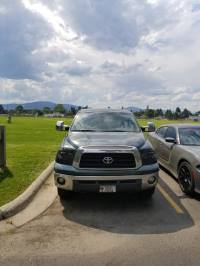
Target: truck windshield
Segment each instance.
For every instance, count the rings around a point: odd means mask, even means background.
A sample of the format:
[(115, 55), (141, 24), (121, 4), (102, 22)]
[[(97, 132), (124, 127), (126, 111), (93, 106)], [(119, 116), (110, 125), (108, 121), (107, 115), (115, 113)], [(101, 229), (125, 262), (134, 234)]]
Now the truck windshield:
[(180, 128), (179, 131), (180, 144), (185, 145), (187, 145), (200, 146), (200, 127), (198, 128)]
[(84, 113), (78, 114), (75, 118), (75, 119), (71, 128), (71, 131), (79, 131), (110, 132), (140, 132), (140, 128), (137, 123), (133, 116), (133, 115), (127, 113), (119, 112), (107, 112), (93, 113), (87, 112), (89, 113)]

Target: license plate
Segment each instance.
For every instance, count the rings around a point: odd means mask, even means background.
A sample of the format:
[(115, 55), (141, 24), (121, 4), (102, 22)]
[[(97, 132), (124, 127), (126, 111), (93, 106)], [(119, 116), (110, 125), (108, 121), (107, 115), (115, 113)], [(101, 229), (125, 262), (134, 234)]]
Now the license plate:
[(99, 192), (102, 193), (115, 193), (116, 191), (116, 186), (114, 185), (101, 185), (99, 189)]

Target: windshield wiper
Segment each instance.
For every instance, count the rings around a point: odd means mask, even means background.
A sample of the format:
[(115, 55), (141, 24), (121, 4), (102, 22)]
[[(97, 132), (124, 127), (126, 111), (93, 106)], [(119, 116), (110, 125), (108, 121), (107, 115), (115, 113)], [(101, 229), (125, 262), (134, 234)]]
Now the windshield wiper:
[(96, 130), (84, 129), (80, 130), (70, 130), (73, 132), (96, 132)]
[(87, 129), (83, 129), (81, 130), (70, 130), (73, 132), (138, 132), (136, 131), (131, 131), (117, 130), (93, 130)]
[(99, 131), (102, 132), (134, 132), (132, 131), (117, 130), (110, 130), (108, 131)]

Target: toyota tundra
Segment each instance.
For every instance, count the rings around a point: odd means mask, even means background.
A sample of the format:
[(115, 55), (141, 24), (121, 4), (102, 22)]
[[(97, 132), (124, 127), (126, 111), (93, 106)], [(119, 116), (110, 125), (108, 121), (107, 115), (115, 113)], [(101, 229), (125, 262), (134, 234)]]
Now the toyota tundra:
[(69, 130), (68, 134), (64, 139), (58, 152), (55, 161), (55, 172), (54, 176), (59, 196), (62, 197), (69, 195), (73, 192), (91, 192), (106, 193), (143, 191), (145, 196), (150, 197), (153, 195), (158, 179), (158, 173), (159, 169), (154, 151), (150, 143), (144, 137), (143, 132), (147, 127), (141, 128), (132, 113), (126, 110), (98, 109), (83, 109), (77, 113), (70, 127), (62, 126), (63, 130)]

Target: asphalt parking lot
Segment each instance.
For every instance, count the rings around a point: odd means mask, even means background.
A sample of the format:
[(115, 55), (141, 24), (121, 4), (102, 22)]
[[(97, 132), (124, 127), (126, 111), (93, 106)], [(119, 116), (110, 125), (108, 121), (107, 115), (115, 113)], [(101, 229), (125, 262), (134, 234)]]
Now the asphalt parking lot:
[(200, 237), (200, 201), (199, 196), (192, 198), (185, 196), (181, 191), (175, 180), (165, 172), (161, 170), (159, 184), (152, 200), (146, 200), (139, 195), (121, 194), (104, 195), (100, 194), (80, 194), (75, 196), (69, 200), (60, 201), (58, 196), (54, 202), (43, 214), (21, 227), (6, 232), (0, 235), (0, 265), (96, 265), (199, 265), (200, 255), (199, 249)]

